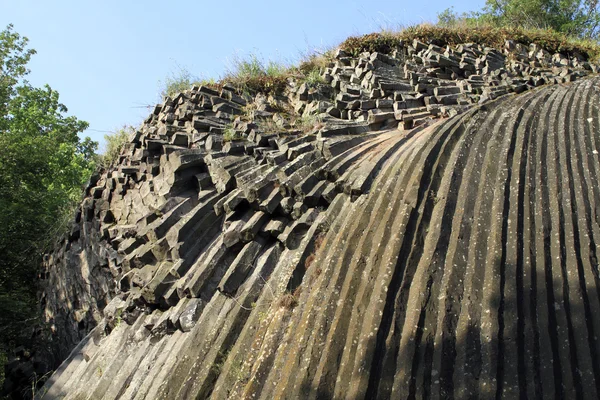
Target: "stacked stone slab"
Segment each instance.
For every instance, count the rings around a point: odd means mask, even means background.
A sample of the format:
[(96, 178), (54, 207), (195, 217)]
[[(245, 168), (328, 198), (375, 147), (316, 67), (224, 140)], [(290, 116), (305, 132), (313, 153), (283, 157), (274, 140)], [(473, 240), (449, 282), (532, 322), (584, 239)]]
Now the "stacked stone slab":
[[(514, 127), (516, 145), (508, 152), (545, 153), (548, 142), (525, 133), (531, 131), (535, 105), (550, 101), (545, 124), (559, 131), (558, 122), (547, 122), (557, 114), (567, 118), (581, 115), (573, 129), (588, 138), (581, 151), (593, 151), (598, 129), (592, 102), (597, 101), (597, 82), (589, 79), (574, 88), (553, 87), (517, 97), (527, 112), (508, 102), (473, 109), (473, 104), (486, 102), (506, 94), (522, 92), (544, 84), (567, 83), (595, 71), (596, 67), (579, 58), (551, 55), (534, 45), (528, 48), (508, 41), (504, 50), (469, 44), (446, 48), (416, 42), (405, 44), (390, 54), (364, 53), (355, 58), (340, 50), (323, 75), (326, 84), (309, 85), (292, 79), (283, 95), (241, 95), (229, 85), (219, 89), (195, 87), (157, 104), (112, 167), (92, 177), (68, 235), (45, 258), (42, 278), (46, 284), (41, 296), (45, 318), (52, 330), (51, 345), (58, 360), (67, 358), (40, 393), (46, 398), (403, 397), (436, 392), (446, 394), (487, 393), (494, 384), (503, 395), (511, 386), (497, 381), (514, 360), (506, 361), (489, 345), (484, 389), (469, 379), (471, 354), (457, 354), (457, 336), (446, 330), (459, 325), (456, 316), (482, 319), (481, 310), (462, 309), (462, 292), (480, 298), (482, 277), (469, 269), (475, 261), (459, 251), (456, 237), (467, 235), (449, 217), (457, 212), (455, 188), (449, 184), (465, 166), (491, 169), (489, 177), (474, 178), (471, 191), (461, 195), (464, 209), (477, 205), (479, 211), (515, 212), (508, 205), (477, 191), (477, 179), (497, 179), (524, 199), (514, 176), (524, 176), (531, 167), (521, 162), (519, 175), (501, 176), (489, 159), (469, 158), (475, 145), (484, 153), (504, 147), (478, 128), (474, 120), (500, 136)], [(293, 109), (298, 116), (316, 116), (319, 122), (307, 132), (294, 131), (281, 108)], [(439, 256), (425, 244), (439, 237), (453, 237), (447, 262), (427, 261)], [(492, 330), (480, 336), (504, 343), (506, 319), (501, 328), (485, 319)], [(474, 241), (477, 263), (497, 265), (483, 257), (480, 235)], [(425, 311), (431, 298), (451, 303), (433, 308), (439, 315)], [(539, 392), (542, 381), (509, 390)], [(418, 279), (415, 288), (432, 296), (412, 299), (411, 281)], [(400, 346), (413, 346), (406, 359), (395, 358)], [(513, 107), (516, 120), (507, 120), (500, 110)], [(452, 374), (466, 370), (463, 383), (454, 383)], [(565, 393), (583, 387), (581, 379), (572, 381)], [(541, 366), (513, 368), (539, 375)], [(502, 274), (490, 266), (489, 283)], [(459, 264), (445, 275), (439, 265)], [(513, 303), (496, 307), (493, 319)], [(515, 296), (498, 289), (489, 296)], [(466, 323), (465, 337), (478, 337)], [(403, 335), (403, 323), (418, 327)], [(226, 140), (225, 132), (236, 131), (236, 140)], [(591, 168), (592, 158), (576, 168)], [(503, 241), (514, 232), (501, 229)], [(260, 122), (272, 119), (281, 129)], [(572, 96), (562, 104), (559, 93)]]
[[(253, 123), (243, 123), (234, 117), (246, 103), (244, 99), (226, 88), (219, 92), (199, 86), (157, 105), (142, 127), (133, 134), (115, 166), (92, 178), (73, 222), (71, 231), (53, 253), (46, 256), (42, 276), (47, 282), (42, 297), (46, 318), (56, 336), (53, 344), (58, 358), (66, 356), (91, 328), (101, 322), (111, 300), (127, 296), (130, 308), (138, 305), (166, 308), (176, 304), (180, 298), (203, 289), (196, 267), (198, 255), (222, 232), (224, 237), (223, 245), (230, 259), (256, 238), (276, 240), (287, 246), (296, 241), (342, 190), (358, 192), (352, 185), (328, 180), (323, 166), (350, 148), (381, 140), (371, 135), (347, 135), (360, 131), (349, 125), (339, 128), (334, 138), (330, 133), (307, 135), (294, 132), (282, 134), (260, 131)], [(223, 130), (234, 121), (249, 128), (244, 140), (224, 141)]]
[(325, 108), (328, 114), (337, 118), (368, 122), (371, 129), (389, 128), (399, 124), (406, 130), (437, 117), (453, 115), (471, 104), (481, 103), (508, 93), (519, 93), (541, 85), (573, 81), (592, 72), (597, 72), (598, 67), (579, 56), (567, 57), (559, 53), (551, 54), (534, 44), (528, 47), (507, 40), (504, 49), (496, 49), (474, 44), (464, 44), (442, 48), (433, 44), (427, 44), (414, 40), (412, 44), (402, 44), (390, 54), (364, 52), (356, 58), (341, 50), (336, 51), (335, 60), (325, 72), (323, 78), (333, 89), (332, 100), (323, 102), (323, 91), (315, 90), (311, 92), (306, 86), (298, 88), (299, 100), (306, 100), (313, 92), (316, 98), (309, 106), (296, 108), (309, 111)]

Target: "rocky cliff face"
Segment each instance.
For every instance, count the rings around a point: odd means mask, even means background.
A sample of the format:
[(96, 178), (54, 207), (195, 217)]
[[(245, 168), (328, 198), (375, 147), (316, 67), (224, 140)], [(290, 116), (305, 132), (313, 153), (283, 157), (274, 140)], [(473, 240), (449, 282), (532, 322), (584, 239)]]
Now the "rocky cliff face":
[[(600, 80), (589, 78), (569, 84), (597, 69), (586, 61), (509, 43), (504, 50), (467, 44), (446, 49), (416, 42), (388, 54), (364, 53), (354, 59), (340, 50), (323, 75), (326, 84), (310, 85), (290, 80), (284, 95), (241, 96), (232, 88), (196, 87), (156, 106), (112, 169), (97, 175), (90, 183), (69, 235), (45, 261), (43, 302), (46, 320), (52, 325), (54, 352), (64, 362), (38, 395), (45, 398), (348, 398), (503, 396), (596, 396), (600, 373), (597, 337), (600, 328), (593, 317), (599, 309), (596, 245), (599, 233), (596, 218), (599, 126), (598, 101)], [(499, 96), (527, 91), (543, 84), (555, 84), (518, 95)]]

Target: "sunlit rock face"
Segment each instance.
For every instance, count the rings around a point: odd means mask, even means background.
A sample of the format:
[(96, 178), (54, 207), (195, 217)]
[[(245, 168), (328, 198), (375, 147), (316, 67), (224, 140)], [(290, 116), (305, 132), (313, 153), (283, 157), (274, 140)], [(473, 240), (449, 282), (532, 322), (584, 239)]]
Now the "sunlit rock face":
[(600, 333), (597, 254), (600, 235), (597, 219), (600, 126), (598, 107), (600, 79), (586, 76), (595, 65), (509, 44), (505, 50), (471, 45), (443, 48), (416, 42), (391, 54), (365, 53), (353, 58), (341, 51), (323, 73), (324, 83), (312, 85), (291, 80), (284, 94), (241, 96), (232, 88), (195, 87), (156, 106), (112, 167), (93, 177), (69, 233), (45, 259), (43, 303), (56, 359), (64, 360), (37, 397), (79, 399), (297, 398), (548, 397), (596, 397), (600, 370), (596, 336)]

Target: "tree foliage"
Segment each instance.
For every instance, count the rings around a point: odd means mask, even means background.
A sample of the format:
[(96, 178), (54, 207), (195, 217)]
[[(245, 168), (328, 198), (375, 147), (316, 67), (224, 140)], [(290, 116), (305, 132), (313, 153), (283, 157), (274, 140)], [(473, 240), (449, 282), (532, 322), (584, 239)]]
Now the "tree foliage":
[(458, 14), (451, 8), (447, 9), (438, 14), (438, 24), (443, 26), (488, 24), (493, 26), (549, 29), (582, 39), (592, 39), (596, 40), (600, 38), (600, 8), (598, 0), (487, 0), (484, 8), (476, 12)]
[(27, 65), (35, 51), (27, 48), (28, 40), (14, 31), (10, 24), (0, 35), (0, 345), (6, 347), (19, 341), (21, 335), (26, 334), (37, 313), (35, 305), (35, 279), (40, 266), (41, 254), (57, 233), (75, 201), (80, 200), (81, 188), (95, 167), (94, 162), (97, 143), (88, 138), (81, 140), (77, 135), (87, 128), (88, 124), (72, 116), (66, 116), (67, 108), (59, 102), (59, 94), (47, 85), (42, 88), (33, 87), (24, 78), (29, 72)]

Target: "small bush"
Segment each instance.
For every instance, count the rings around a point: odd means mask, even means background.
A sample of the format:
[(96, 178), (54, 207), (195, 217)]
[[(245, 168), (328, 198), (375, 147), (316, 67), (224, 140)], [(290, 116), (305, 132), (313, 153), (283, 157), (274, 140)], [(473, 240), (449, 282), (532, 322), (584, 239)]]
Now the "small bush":
[(218, 82), (213, 78), (210, 78), (206, 79), (202, 79), (193, 82), (193, 85), (204, 86), (217, 89), (220, 89), (220, 86)]
[(330, 48), (322, 51), (313, 51), (302, 56), (302, 60), (297, 68), (299, 75), (299, 79), (307, 83), (312, 86), (319, 84), (324, 84), (325, 82), (322, 75), (326, 68), (328, 68), (334, 59), (334, 48)]
[(255, 78), (261, 76), (265, 74), (263, 64), (257, 56), (252, 54), (247, 58), (245, 59), (238, 56), (232, 57), (232, 70), (229, 72), (234, 76), (242, 78)]
[(399, 35), (385, 32), (383, 33), (373, 33), (358, 37), (350, 37), (343, 42), (340, 46), (341, 49), (356, 57), (363, 52), (373, 52), (390, 53), (401, 46), (403, 42)]
[(236, 131), (233, 127), (233, 125), (229, 125), (225, 127), (223, 134), (223, 140), (226, 141), (232, 141), (242, 139), (242, 137), (239, 132)]
[(270, 62), (266, 65), (264, 73), (268, 76), (274, 77), (279, 76), (286, 76), (290, 74), (290, 68), (287, 67), (283, 64), (271, 61), (268, 61)]
[(124, 126), (124, 127), (110, 134), (104, 135), (105, 143), (105, 150), (101, 157), (101, 165), (108, 169), (115, 161), (117, 161), (123, 148), (129, 141), (130, 135), (135, 132), (135, 128), (131, 126)]
[(240, 92), (249, 93), (255, 93), (259, 92), (266, 93), (282, 93), (287, 83), (287, 79), (293, 75), (293, 71), (284, 64), (271, 61), (265, 63), (256, 54), (251, 54), (245, 58), (238, 56), (233, 57), (229, 71), (222, 80), (223, 83), (229, 83), (236, 87)]
[(165, 79), (165, 81), (161, 83), (162, 88), (160, 93), (162, 98), (175, 95), (177, 93), (190, 89), (195, 81), (198, 81), (198, 78), (191, 74), (188, 70), (180, 67), (178, 72), (173, 73)]
[(301, 61), (297, 69), (304, 75), (308, 75), (312, 71), (316, 69), (321, 71), (330, 66), (330, 64), (334, 61), (334, 57), (335, 51), (338, 47), (328, 47), (330, 48), (318, 49), (312, 50), (301, 54)]
[(219, 84), (216, 80), (211, 78), (207, 79), (202, 79), (191, 73), (186, 69), (182, 67), (178, 67), (178, 71), (171, 73), (171, 75), (166, 78), (164, 82), (160, 82), (161, 90), (160, 94), (161, 98), (172, 97), (178, 93), (191, 89), (194, 86), (207, 86), (213, 88), (218, 88)]

